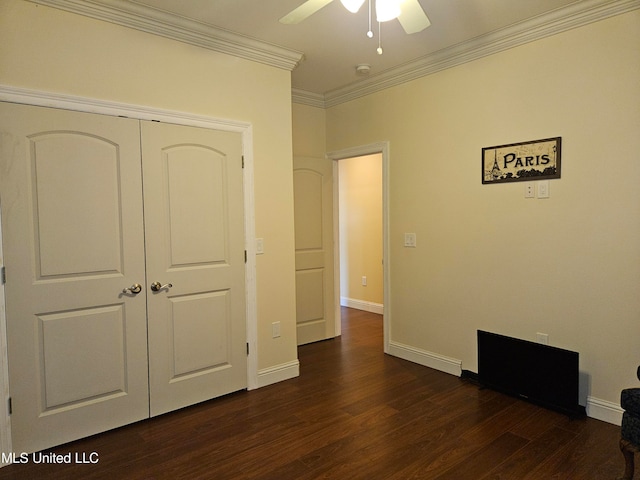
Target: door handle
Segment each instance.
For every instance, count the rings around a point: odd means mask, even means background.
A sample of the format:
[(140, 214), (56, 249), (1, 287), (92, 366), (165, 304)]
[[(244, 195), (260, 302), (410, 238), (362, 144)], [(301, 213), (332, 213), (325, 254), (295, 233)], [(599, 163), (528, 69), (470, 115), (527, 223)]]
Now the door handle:
[(135, 295), (141, 292), (142, 288), (141, 284), (136, 283), (128, 287), (123, 289), (122, 292), (124, 294), (133, 294)]
[(150, 286), (150, 287), (153, 292), (157, 292), (163, 289), (168, 288), (166, 289), (172, 288), (173, 284), (169, 283), (163, 285), (159, 282), (153, 282)]

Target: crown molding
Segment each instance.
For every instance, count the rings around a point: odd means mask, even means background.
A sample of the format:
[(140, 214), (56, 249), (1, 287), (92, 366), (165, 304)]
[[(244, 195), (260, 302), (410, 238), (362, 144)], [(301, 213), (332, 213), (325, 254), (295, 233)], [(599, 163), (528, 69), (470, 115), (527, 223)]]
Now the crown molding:
[(574, 3), (564, 7), (453, 46), (443, 49), (400, 66), (380, 73), (346, 86), (324, 93), (324, 103), (310, 94), (304, 95), (300, 90), (293, 95), (293, 102), (316, 106), (324, 104), (324, 108), (328, 108), (462, 64), (566, 31), (640, 8), (640, 0), (586, 0)]
[(27, 0), (37, 4), (48, 6), (142, 31), (208, 49), (291, 71), (299, 64), (303, 57), (303, 53), (264, 42), (207, 24), (171, 14), (165, 11), (121, 0)]
[(292, 88), (292, 102), (309, 106), (321, 108), (325, 108), (325, 96), (322, 94), (315, 93), (299, 89)]
[[(328, 108), (459, 65), (572, 29), (640, 8), (640, 0), (583, 0), (569, 5), (441, 50), (349, 85), (320, 94), (297, 89), (292, 89), (292, 102), (320, 108)], [(210, 25), (174, 15), (164, 11), (122, 0), (27, 0), (34, 3), (48, 6), (135, 29), (223, 53), (292, 71), (303, 59), (304, 53), (277, 46)]]

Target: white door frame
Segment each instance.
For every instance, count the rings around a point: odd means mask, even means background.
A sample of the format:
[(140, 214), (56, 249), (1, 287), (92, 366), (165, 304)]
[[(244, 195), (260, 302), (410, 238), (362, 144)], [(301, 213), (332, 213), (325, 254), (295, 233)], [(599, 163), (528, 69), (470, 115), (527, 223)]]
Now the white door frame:
[[(0, 101), (114, 116), (122, 116), (140, 120), (146, 120), (241, 133), (244, 162), (244, 178), (243, 182), (245, 211), (244, 225), (245, 231), (245, 248), (247, 252), (247, 261), (245, 267), (247, 341), (249, 345), (249, 352), (247, 366), (247, 386), (249, 390), (258, 388), (257, 335), (257, 322), (255, 238), (254, 162), (253, 155), (253, 129), (251, 123), (205, 116), (184, 112), (167, 110), (135, 105), (19, 88), (4, 85), (0, 85)], [(0, 444), (5, 452), (11, 451), (10, 420), (6, 406), (9, 398), (3, 395), (9, 388), (7, 365), (6, 338), (6, 323), (4, 302), (0, 302), (0, 395)]]
[[(381, 153), (382, 160), (383, 240), (383, 326), (384, 352), (389, 354), (390, 322), (391, 309), (390, 298), (389, 249), (389, 166), (390, 145), (388, 141), (384, 141), (330, 152), (325, 157), (334, 161), (334, 239), (335, 245), (339, 245), (339, 218), (337, 209), (339, 204), (338, 191), (338, 185), (337, 162), (350, 158)], [(334, 271), (336, 293), (336, 335), (340, 335), (341, 331), (340, 314), (340, 268), (339, 247), (334, 252)]]
[[(0, 282), (0, 452), (9, 453), (13, 451), (10, 433), (10, 417), (8, 413), (9, 386), (8, 379), (8, 362), (5, 307), (5, 290), (4, 283)], [(0, 268), (4, 266), (4, 259), (2, 247), (2, 226), (0, 221)], [(0, 461), (0, 466), (6, 465), (4, 456)], [(0, 211), (0, 220), (2, 216)]]

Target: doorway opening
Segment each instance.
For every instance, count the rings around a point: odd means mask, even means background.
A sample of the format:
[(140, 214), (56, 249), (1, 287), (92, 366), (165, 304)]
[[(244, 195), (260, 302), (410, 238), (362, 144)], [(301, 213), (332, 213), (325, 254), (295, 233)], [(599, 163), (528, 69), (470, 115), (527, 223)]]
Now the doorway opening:
[[(335, 230), (339, 232), (339, 247), (335, 257), (335, 269), (341, 275), (336, 275), (339, 293), (336, 300), (339, 312), (341, 305), (381, 314), (383, 318), (383, 351), (388, 354), (390, 333), (390, 307), (389, 294), (390, 290), (389, 263), (389, 187), (388, 182), (389, 142), (381, 142), (327, 153), (327, 158), (333, 160), (338, 179), (334, 182), (334, 195), (339, 212), (334, 221)], [(341, 193), (340, 174), (350, 178), (346, 183), (356, 187), (352, 193)], [(372, 200), (365, 206), (356, 206), (349, 214), (341, 212), (358, 203), (358, 197), (374, 197), (378, 200)], [(377, 202), (377, 222), (372, 220), (365, 222), (359, 215), (375, 215), (376, 207)], [(352, 225), (359, 232), (351, 239), (347, 238)], [(336, 335), (340, 334), (340, 315), (336, 315)], [(370, 260), (360, 261), (356, 256), (370, 257)], [(373, 239), (375, 228), (380, 232), (377, 238)], [(372, 288), (377, 281), (381, 282), (376, 291)], [(360, 270), (369, 269), (376, 273), (370, 274)], [(368, 182), (361, 178), (366, 175)], [(380, 275), (380, 280), (376, 280), (376, 275)], [(370, 184), (375, 181), (376, 187)], [(343, 228), (346, 234), (343, 239)], [(345, 196), (348, 202), (343, 202)]]
[[(389, 148), (387, 141), (328, 153), (325, 158), (311, 157), (293, 157), (296, 255), (296, 307), (297, 345), (302, 345), (341, 336), (341, 296), (347, 306), (383, 315), (384, 352), (388, 354), (389, 342), (389, 275), (387, 266), (389, 257), (388, 224), (388, 178)], [(369, 288), (366, 292), (350, 293), (355, 290), (349, 286), (348, 273), (341, 282), (341, 258), (339, 207), (339, 169), (342, 162), (347, 170), (351, 165), (350, 158), (356, 163), (377, 165), (376, 181), (377, 224), (377, 233), (360, 233), (364, 238), (368, 235), (376, 238), (370, 241), (366, 238), (354, 239), (355, 246), (343, 246), (347, 265), (362, 247), (356, 244), (366, 242), (371, 245), (372, 260), (365, 265), (355, 265), (353, 274), (361, 287)], [(368, 197), (369, 193), (356, 192), (354, 197)], [(350, 176), (358, 180), (360, 167), (356, 165), (356, 173)], [(376, 283), (377, 293), (370, 296), (369, 292)], [(367, 182), (355, 182), (361, 185), (358, 189), (367, 187)], [(341, 283), (346, 285), (345, 292), (341, 291)], [(365, 268), (372, 273), (362, 273)], [(354, 223), (347, 218), (348, 225)]]
[(348, 158), (338, 161), (338, 171), (340, 279), (340, 305), (383, 315), (384, 301), (383, 260), (382, 195), (382, 154), (376, 153), (369, 155)]

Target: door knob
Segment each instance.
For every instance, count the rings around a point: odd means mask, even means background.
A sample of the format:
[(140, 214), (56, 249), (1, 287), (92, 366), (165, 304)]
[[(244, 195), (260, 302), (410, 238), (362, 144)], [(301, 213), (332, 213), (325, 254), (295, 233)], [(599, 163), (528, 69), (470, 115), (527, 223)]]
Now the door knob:
[(133, 295), (140, 293), (142, 289), (142, 288), (141, 284), (136, 283), (128, 287), (123, 289), (122, 292), (124, 294), (135, 294)]
[(163, 285), (159, 282), (153, 282), (150, 286), (151, 290), (155, 292), (157, 292), (163, 289), (168, 288), (166, 289), (172, 288), (173, 284), (169, 283)]

